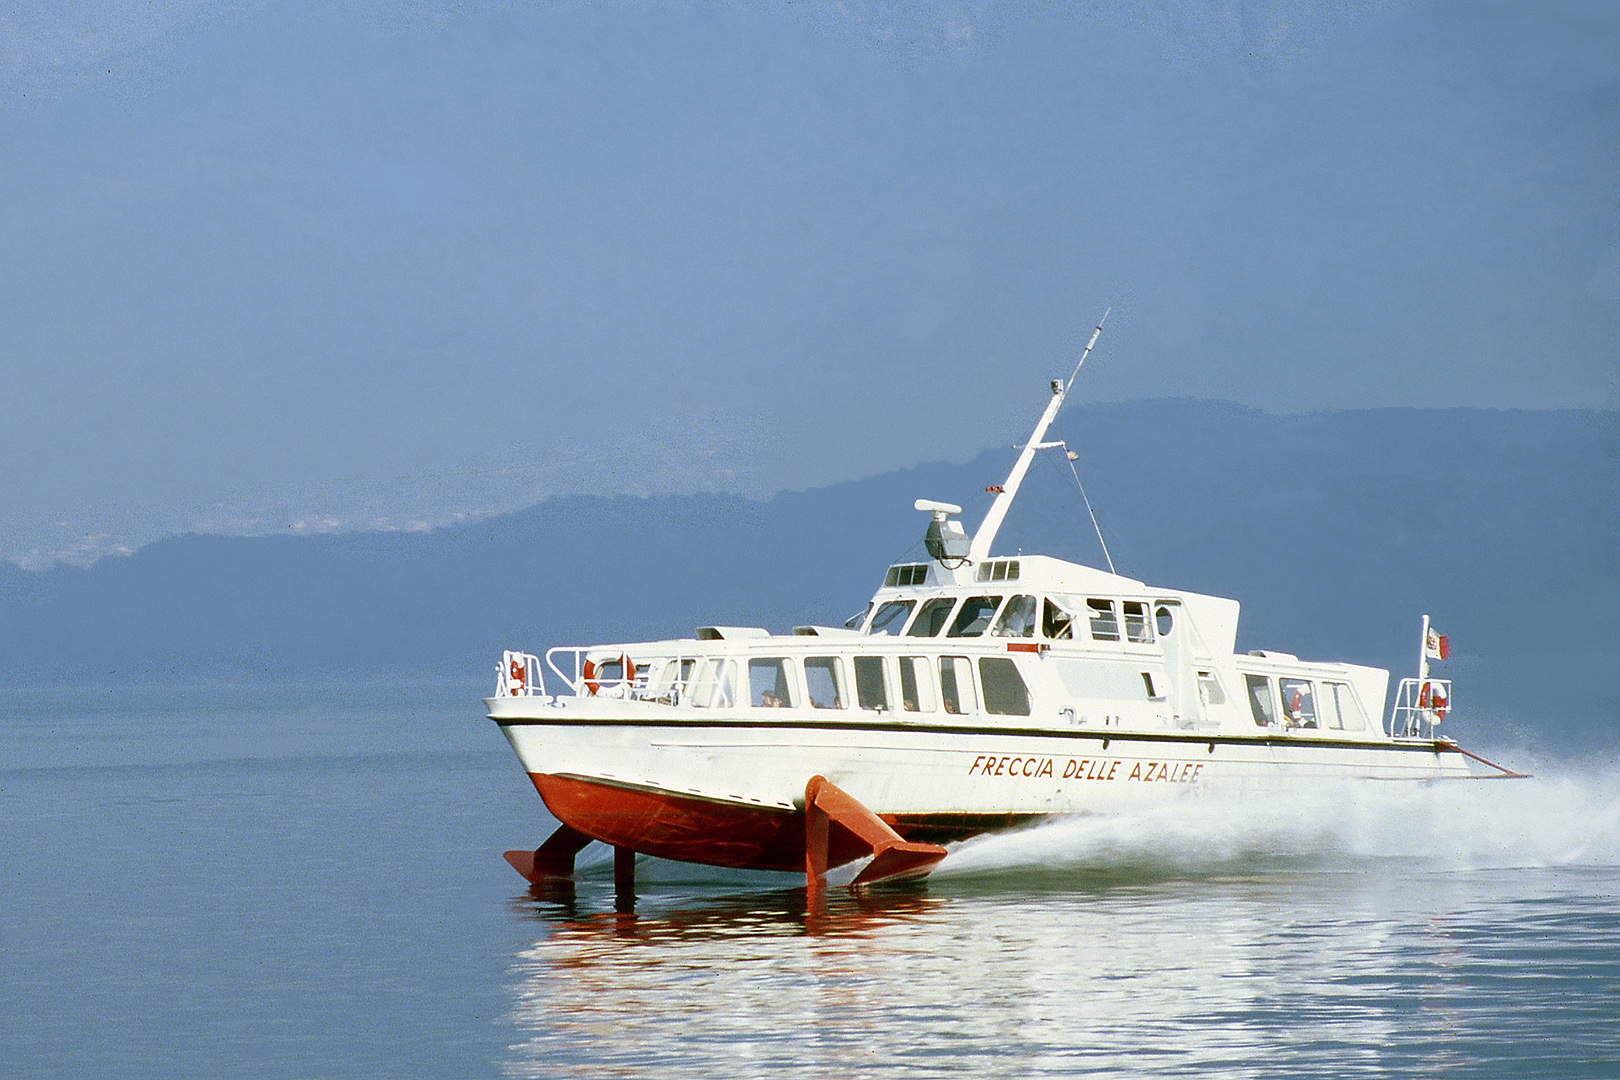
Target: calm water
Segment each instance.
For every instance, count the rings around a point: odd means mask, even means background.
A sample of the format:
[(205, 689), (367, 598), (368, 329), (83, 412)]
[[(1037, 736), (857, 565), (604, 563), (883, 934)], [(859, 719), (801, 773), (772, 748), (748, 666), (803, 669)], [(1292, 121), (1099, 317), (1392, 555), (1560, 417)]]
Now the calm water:
[(616, 898), (600, 855), (570, 895), (532, 898), (498, 853), (543, 839), (548, 823), (500, 736), (476, 711), (481, 687), (338, 686), (17, 693), (0, 696), (0, 950), (0, 1076), (155, 1077), (810, 1076), (1135, 1074), (1620, 1077), (1620, 782), (1613, 760), (1535, 765), (1539, 780), (1302, 797), (1269, 807), (1187, 804), (1127, 821), (1078, 822), (965, 845), (925, 886), (855, 898), (837, 890), (814, 911), (790, 878), (645, 864), (633, 911)]

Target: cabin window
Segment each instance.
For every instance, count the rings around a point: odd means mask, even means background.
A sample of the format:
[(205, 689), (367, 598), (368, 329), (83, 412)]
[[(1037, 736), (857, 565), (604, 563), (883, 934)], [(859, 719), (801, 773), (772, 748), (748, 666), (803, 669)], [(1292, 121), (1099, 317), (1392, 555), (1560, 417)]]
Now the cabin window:
[(941, 698), (946, 712), (961, 715), (977, 712), (977, 703), (974, 691), (971, 662), (965, 657), (940, 657), (940, 680)]
[(1366, 730), (1366, 719), (1349, 685), (1341, 683), (1327, 682), (1322, 685), (1322, 693), (1319, 705), (1327, 727), (1352, 731)]
[(1309, 681), (1296, 679), (1281, 679), (1280, 684), (1281, 695), (1287, 726), (1313, 729), (1319, 727), (1313, 688)]
[(797, 704), (789, 681), (787, 661), (783, 658), (757, 658), (749, 660), (748, 665), (751, 704), (757, 707), (793, 707)]
[(841, 709), (845, 707), (844, 683), (841, 665), (837, 657), (809, 657), (804, 660), (804, 669), (807, 693), (812, 707), (820, 709)]
[(1152, 643), (1154, 639), (1152, 627), (1148, 620), (1148, 611), (1146, 603), (1134, 601), (1123, 601), (1123, 607), (1126, 635), (1128, 640), (1135, 643)]
[(861, 612), (846, 619), (844, 623), (844, 627), (850, 629), (859, 629), (874, 606), (870, 601), (868, 604)]
[(1020, 563), (1016, 560), (994, 560), (981, 563), (976, 575), (976, 580), (980, 582), (1011, 580), (1018, 580), (1020, 576)]
[(1253, 718), (1257, 726), (1267, 727), (1276, 724), (1275, 711), (1269, 681), (1265, 676), (1247, 675), (1245, 677)]
[(857, 702), (859, 709), (884, 710), (889, 708), (883, 658), (874, 656), (858, 656), (853, 659), (856, 688)]
[(736, 703), (737, 667), (735, 661), (727, 659), (711, 659), (700, 662), (690, 702), (694, 707), (731, 708)]
[(1033, 637), (1035, 633), (1038, 605), (1037, 597), (1029, 595), (1015, 595), (1009, 599), (992, 632), (992, 636), (1005, 637)]
[(1070, 640), (1072, 636), (1073, 614), (1051, 598), (1046, 598), (1043, 603), (1042, 630), (1044, 636), (1054, 640)]
[(951, 596), (927, 600), (921, 607), (908, 632), (908, 636), (929, 637), (937, 636), (947, 623), (951, 611), (956, 601)]
[(926, 658), (905, 656), (899, 658), (899, 665), (902, 705), (906, 712), (936, 712), (933, 684)]
[(925, 584), (927, 574), (927, 564), (901, 564), (890, 567), (885, 579), (885, 587), (901, 587)]
[(1027, 716), (1031, 713), (1028, 690), (1014, 661), (1005, 657), (981, 657), (979, 663), (985, 709), (989, 714)]
[(1217, 706), (1226, 704), (1226, 698), (1222, 687), (1218, 679), (1213, 672), (1205, 671), (1197, 671), (1197, 682), (1201, 698), (1205, 705)]
[(1140, 672), (1141, 676), (1148, 699), (1160, 701), (1165, 700), (1165, 696), (1155, 684), (1155, 681), (1151, 672)]
[(1120, 641), (1120, 636), (1118, 620), (1113, 602), (1105, 599), (1087, 599), (1087, 606), (1089, 610), (1091, 635), (1095, 641)]
[(866, 630), (868, 635), (887, 634), (898, 634), (905, 624), (907, 618), (915, 605), (916, 600), (888, 601), (879, 607)]
[(663, 704), (679, 704), (687, 699), (687, 693), (697, 662), (692, 659), (673, 659), (666, 662), (656, 680), (650, 680), (646, 696), (653, 700)]
[(1156, 609), (1155, 616), (1159, 637), (1167, 637), (1173, 631), (1174, 619), (1170, 606), (1162, 605)]
[(947, 634), (948, 637), (977, 637), (983, 635), (1003, 597), (999, 596), (970, 597), (964, 600), (958, 613)]

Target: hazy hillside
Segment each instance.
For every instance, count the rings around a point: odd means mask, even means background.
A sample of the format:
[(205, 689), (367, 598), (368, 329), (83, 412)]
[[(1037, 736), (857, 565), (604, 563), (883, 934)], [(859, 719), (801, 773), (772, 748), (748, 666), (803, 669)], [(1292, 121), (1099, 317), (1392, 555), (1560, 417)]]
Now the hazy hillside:
[[(1066, 410), (1054, 432), (1080, 454), (1079, 469), (1119, 571), (1154, 583), (1232, 596), (1244, 602), (1239, 644), (1411, 669), (1419, 618), (1427, 610), (1455, 644), (1449, 673), (1459, 680), (1459, 736), (1472, 725), (1523, 727), (1554, 743), (1612, 743), (1620, 708), (1620, 631), (1616, 622), (1616, 414), (1377, 409), (1279, 418), (1221, 403), (1162, 401)], [(33, 573), (0, 563), (0, 660), (8, 683), (395, 672), (444, 676), (491, 669), (500, 648), (688, 634), (699, 623), (751, 624), (782, 631), (795, 623), (837, 621), (863, 606), (889, 562), (920, 553), (925, 518), (909, 505), (919, 496), (962, 502), (971, 530), (1014, 455), (1005, 448), (961, 466), (933, 465), (755, 503), (735, 496), (559, 498), (514, 514), (429, 533), (256, 538), (178, 537), (94, 566)], [(1042, 455), (997, 544), (1102, 564), (1101, 552), (1061, 453)]]

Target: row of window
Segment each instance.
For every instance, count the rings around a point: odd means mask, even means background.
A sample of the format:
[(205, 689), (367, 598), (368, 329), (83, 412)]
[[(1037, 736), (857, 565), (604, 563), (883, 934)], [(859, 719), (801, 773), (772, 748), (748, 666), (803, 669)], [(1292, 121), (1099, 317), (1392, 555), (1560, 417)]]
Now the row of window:
[[(1005, 657), (979, 657), (975, 682), (975, 666), (968, 657), (876, 656), (824, 656), (799, 659), (782, 657), (748, 659), (746, 675), (747, 702), (754, 707), (844, 710), (853, 705), (860, 709), (965, 715), (983, 711), (991, 714), (1025, 716), (1031, 715), (1028, 689), (1013, 660)], [(739, 661), (727, 658), (681, 659), (665, 661), (636, 693), (646, 699), (701, 708), (734, 708), (742, 685)]]
[(1279, 678), (1251, 674), (1245, 676), (1252, 715), (1257, 726), (1267, 727), (1280, 725), (1289, 728), (1361, 731), (1367, 728), (1366, 717), (1348, 684), (1323, 680), (1319, 687), (1311, 679)]
[(1083, 625), (1093, 641), (1151, 644), (1155, 641), (1155, 621), (1160, 635), (1170, 633), (1172, 616), (1168, 608), (1161, 607), (1153, 618), (1145, 601), (1116, 601), (1111, 599), (1017, 594), (1008, 598), (1001, 595), (932, 598), (919, 605), (916, 599), (891, 600), (879, 606), (864, 629), (866, 634), (920, 637), (938, 637), (943, 629), (947, 638), (989, 636), (1019, 638), (1042, 637), (1053, 640), (1073, 640), (1077, 624)]

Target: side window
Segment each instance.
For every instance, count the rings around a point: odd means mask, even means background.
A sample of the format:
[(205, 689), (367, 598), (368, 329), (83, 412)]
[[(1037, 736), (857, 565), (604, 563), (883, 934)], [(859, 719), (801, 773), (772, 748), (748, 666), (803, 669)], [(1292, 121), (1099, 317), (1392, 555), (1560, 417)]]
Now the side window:
[(973, 683), (971, 662), (965, 657), (940, 657), (940, 680), (941, 698), (946, 712), (961, 715), (978, 712)]
[(1073, 614), (1065, 607), (1050, 597), (1043, 601), (1042, 632), (1045, 637), (1055, 640), (1070, 640), (1072, 636)]
[(872, 610), (873, 605), (870, 601), (863, 610), (845, 620), (844, 626), (849, 629), (859, 629), (865, 621), (866, 617)]
[(866, 630), (868, 635), (887, 634), (898, 634), (905, 624), (906, 619), (916, 602), (910, 599), (899, 601), (889, 601), (879, 607)]
[(1152, 643), (1154, 639), (1152, 627), (1149, 621), (1147, 604), (1136, 601), (1124, 601), (1123, 606), (1126, 635), (1128, 640), (1135, 643)]
[(1269, 680), (1265, 676), (1245, 675), (1252, 713), (1256, 725), (1264, 727), (1275, 725), (1276, 721)]
[(1345, 731), (1364, 731), (1367, 726), (1366, 717), (1348, 684), (1336, 683), (1324, 683), (1322, 707), (1326, 713), (1330, 701), (1342, 724)]
[(1313, 689), (1310, 681), (1295, 679), (1281, 679), (1280, 685), (1283, 707), (1288, 727), (1318, 728), (1318, 720)]
[(672, 659), (665, 663), (656, 678), (649, 680), (647, 695), (650, 699), (663, 704), (689, 703), (688, 691), (696, 664), (694, 659)]
[(1027, 688), (1014, 661), (1005, 657), (981, 657), (979, 664), (986, 712), (994, 714), (1025, 716), (1030, 715), (1030, 704)]
[(902, 706), (908, 712), (934, 712), (936, 708), (932, 677), (926, 657), (899, 657), (899, 665)]
[(1088, 599), (1087, 604), (1089, 612), (1091, 635), (1095, 641), (1120, 641), (1120, 636), (1118, 620), (1113, 602), (1105, 599)]
[(787, 664), (784, 658), (755, 658), (748, 661), (750, 701), (754, 707), (792, 707), (796, 704), (788, 677)]
[(947, 637), (975, 637), (983, 635), (1002, 599), (1001, 595), (970, 597), (963, 601), (961, 608), (947, 633)]
[(883, 658), (874, 656), (856, 656), (853, 661), (855, 675), (857, 702), (859, 709), (882, 710), (889, 708)]
[(728, 659), (710, 659), (701, 662), (692, 691), (691, 704), (696, 707), (731, 708), (736, 702), (737, 668), (736, 662)]
[(1016, 595), (1010, 598), (991, 632), (994, 637), (1034, 637), (1038, 603), (1036, 597), (1029, 595)]
[(927, 600), (922, 606), (908, 632), (908, 636), (929, 637), (937, 636), (946, 624), (956, 599), (949, 596)]
[(1204, 704), (1214, 706), (1224, 705), (1226, 701), (1224, 691), (1216, 675), (1209, 671), (1197, 671), (1197, 682), (1200, 694)]
[(845, 707), (845, 698), (841, 667), (837, 657), (809, 657), (804, 660), (804, 669), (807, 693), (812, 706), (819, 709), (841, 709)]

